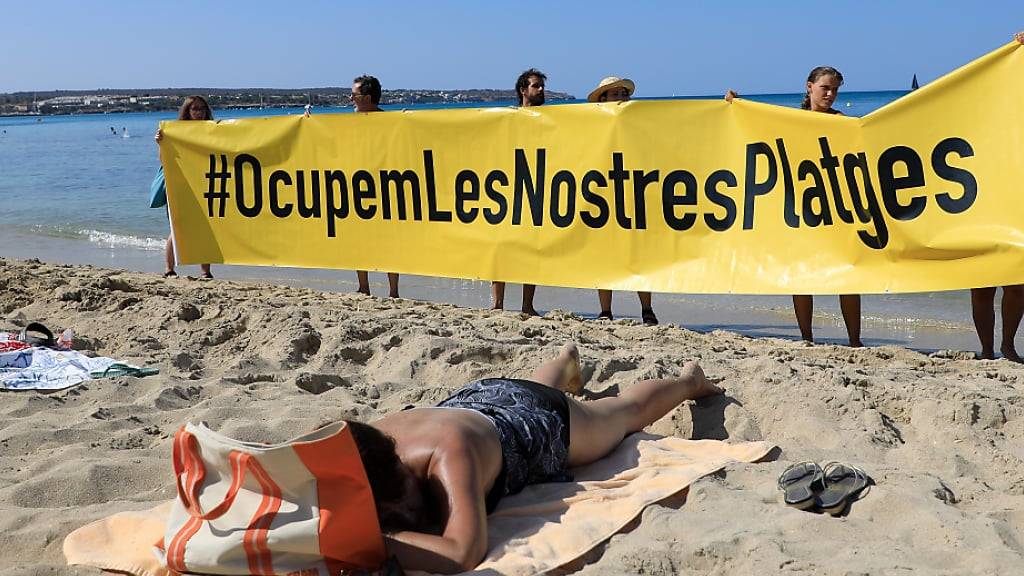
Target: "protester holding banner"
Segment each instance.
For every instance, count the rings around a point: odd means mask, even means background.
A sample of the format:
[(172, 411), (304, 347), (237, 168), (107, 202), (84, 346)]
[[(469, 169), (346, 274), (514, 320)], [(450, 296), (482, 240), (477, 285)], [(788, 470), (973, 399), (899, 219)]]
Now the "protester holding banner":
[[(805, 110), (830, 114), (843, 114), (832, 106), (838, 94), (839, 88), (843, 83), (843, 75), (833, 67), (823, 66), (814, 68), (809, 74), (806, 84), (806, 94), (801, 106)], [(839, 295), (840, 307), (847, 330), (850, 347), (863, 347), (860, 339), (861, 323), (861, 295)], [(793, 295), (793, 302), (802, 339), (813, 343), (812, 319), (813, 309), (813, 297), (809, 295)]]
[[(801, 109), (829, 114), (842, 115), (842, 113), (832, 107), (843, 81), (842, 74), (834, 68), (826, 66), (814, 68), (809, 74), (806, 84), (806, 92)], [(861, 299), (860, 295), (840, 295), (840, 307), (847, 329), (850, 347), (863, 347), (860, 339)], [(812, 318), (813, 312), (813, 295), (793, 295), (792, 297), (802, 340), (813, 342)], [(730, 89), (725, 93), (725, 101), (730, 102), (739, 96), (736, 92)]]
[[(1024, 314), (1024, 285), (1002, 286), (1003, 294), (1001, 305), (1002, 333), (1000, 350), (1003, 357), (1014, 362), (1023, 362), (1016, 351), (1014, 341), (1018, 327)], [(995, 358), (994, 349), (994, 333), (995, 325), (994, 302), (997, 287), (971, 288), (972, 316), (981, 345), (981, 359), (991, 360)], [(1024, 32), (1015, 34), (1015, 40), (1024, 45)]]
[[(379, 106), (382, 90), (379, 80), (373, 76), (363, 75), (354, 79), (350, 98), (353, 103), (356, 112), (378, 112), (383, 111)], [(370, 295), (368, 271), (357, 270), (358, 292), (366, 295)], [(389, 288), (389, 298), (399, 298), (399, 273), (387, 273)]]
[[(545, 100), (545, 87), (546, 75), (533, 67), (520, 74), (516, 82), (516, 91), (519, 97), (519, 107), (527, 107), (543, 105)], [(522, 312), (534, 316), (540, 316), (533, 304), (536, 286), (532, 284), (523, 284)], [(493, 281), (492, 286), (492, 294), (493, 300), (492, 309), (499, 310), (504, 308), (505, 281)]]
[[(212, 110), (203, 96), (194, 95), (186, 98), (179, 110), (178, 120), (213, 120)], [(165, 272), (163, 276), (168, 278), (178, 277), (174, 267), (176, 262), (175, 255), (173, 229), (167, 239), (165, 247)], [(201, 279), (213, 279), (210, 264), (201, 264)], [(158, 129), (155, 136), (158, 146), (163, 138), (162, 130)]]
[[(628, 101), (635, 90), (635, 84), (629, 79), (623, 79), (612, 76), (603, 79), (595, 90), (588, 95), (588, 102), (621, 102)], [(658, 320), (652, 308), (652, 297), (651, 292), (637, 291), (641, 306), (641, 317), (645, 325), (658, 325)], [(598, 318), (611, 320), (614, 318), (611, 309), (613, 291), (599, 288), (598, 292), (601, 311)]]

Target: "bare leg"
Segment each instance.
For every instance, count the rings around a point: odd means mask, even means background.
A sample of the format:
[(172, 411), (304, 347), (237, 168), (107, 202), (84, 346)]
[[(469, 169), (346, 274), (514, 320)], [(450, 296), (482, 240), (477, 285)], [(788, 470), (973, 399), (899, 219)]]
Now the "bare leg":
[(389, 297), (394, 298), (399, 298), (399, 273), (391, 273), (387, 273), (389, 285)]
[(691, 362), (684, 367), (680, 377), (668, 379), (646, 380), (635, 383), (616, 397), (609, 397), (589, 402), (577, 402), (569, 397), (570, 417), (570, 435), (569, 462), (571, 466), (583, 465), (603, 457), (617, 447), (626, 435), (640, 430), (658, 420), (684, 401), (719, 393), (723, 391), (710, 383), (697, 363)]
[(211, 265), (209, 264), (201, 264), (200, 266), (203, 277), (208, 278), (212, 278)]
[(531, 284), (523, 284), (522, 290), (523, 298), (522, 312), (532, 316), (539, 316), (540, 314), (535, 310), (533, 302), (536, 289), (536, 286)]
[(642, 319), (645, 325), (657, 325), (658, 321), (652, 307), (652, 296), (650, 292), (637, 292), (639, 300), (641, 304), (641, 313)]
[(981, 354), (981, 359), (994, 359), (994, 350), (993, 346), (994, 334), (994, 325), (995, 319), (993, 306), (996, 287), (987, 287), (971, 289), (972, 316), (982, 349)]
[(598, 289), (598, 293), (600, 306), (601, 310), (599, 318), (613, 319), (611, 309), (613, 292), (609, 290)]
[(840, 308), (847, 328), (849, 343), (849, 347), (862, 347), (863, 345), (860, 339), (861, 327), (861, 295), (840, 295)]
[(365, 295), (370, 295), (370, 291), (367, 271), (357, 271), (358, 285), (357, 292), (361, 293)]
[(1024, 314), (1024, 285), (1003, 286), (1003, 295), (1001, 307), (1002, 325), (1002, 335), (1001, 352), (1004, 358), (1014, 362), (1022, 362), (1021, 358), (1016, 351), (1014, 341), (1018, 327)]
[(168, 236), (165, 248), (165, 275), (173, 275), (175, 272), (175, 255), (173, 241), (173, 236)]
[(497, 310), (501, 310), (504, 308), (504, 304), (505, 282), (492, 282), (491, 286), (492, 294), (492, 309)]
[(581, 393), (583, 386), (579, 363), (579, 355), (576, 345), (571, 342), (563, 346), (556, 357), (542, 365), (531, 374), (530, 379), (535, 382), (566, 392), (574, 394)]
[(809, 295), (793, 295), (792, 297), (798, 324), (801, 334), (802, 339), (809, 342), (813, 342), (812, 322), (813, 306), (813, 297)]
[(652, 309), (652, 296), (651, 292), (637, 292), (639, 300), (641, 304), (642, 309)]

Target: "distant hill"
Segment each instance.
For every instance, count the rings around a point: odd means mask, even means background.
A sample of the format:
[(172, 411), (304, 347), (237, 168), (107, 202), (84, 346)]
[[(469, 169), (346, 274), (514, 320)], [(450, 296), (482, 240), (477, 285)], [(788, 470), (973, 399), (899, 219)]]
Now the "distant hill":
[[(177, 110), (185, 96), (196, 94), (206, 97), (214, 109), (299, 107), (309, 103), (315, 106), (341, 106), (349, 104), (350, 87), (326, 87), (299, 89), (269, 89), (257, 88), (235, 89), (190, 88), (180, 89), (114, 89), (19, 92), (0, 95), (0, 115), (47, 115)], [(381, 105), (510, 102), (516, 100), (515, 92), (511, 90), (480, 89), (436, 90), (395, 89), (383, 91)], [(547, 92), (548, 100), (574, 100), (574, 96), (565, 93)]]

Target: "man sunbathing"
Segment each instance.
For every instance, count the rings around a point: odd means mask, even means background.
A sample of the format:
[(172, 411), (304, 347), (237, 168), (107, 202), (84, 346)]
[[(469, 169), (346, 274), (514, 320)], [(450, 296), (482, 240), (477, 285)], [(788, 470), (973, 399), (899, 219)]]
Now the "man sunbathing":
[(614, 450), (626, 435), (650, 425), (684, 401), (721, 393), (719, 388), (709, 383), (700, 367), (694, 362), (687, 363), (677, 378), (638, 381), (617, 396), (582, 402), (566, 397), (566, 392), (577, 393), (582, 390), (578, 351), (573, 343), (563, 347), (557, 357), (538, 368), (529, 381), (501, 378), (480, 380), (466, 386), (434, 408), (417, 408), (390, 415), (369, 425), (349, 422), (374, 494), (388, 555), (396, 555), (402, 567), (449, 574), (472, 569), (485, 557), (488, 542), (486, 516), (503, 496), (520, 492), (527, 484), (571, 480), (570, 468), (596, 461)]

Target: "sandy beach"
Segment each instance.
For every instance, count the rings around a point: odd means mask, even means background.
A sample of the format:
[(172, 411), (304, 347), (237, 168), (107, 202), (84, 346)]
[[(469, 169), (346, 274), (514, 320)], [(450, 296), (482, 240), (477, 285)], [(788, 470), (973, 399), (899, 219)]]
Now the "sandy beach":
[[(244, 440), (282, 441), (339, 417), (370, 420), (409, 405), (431, 405), (473, 378), (502, 375), (523, 377), (568, 340), (579, 344), (588, 396), (612, 393), (639, 379), (673, 374), (687, 360), (698, 359), (709, 376), (726, 389), (726, 395), (680, 407), (647, 430), (657, 434), (736, 441), (765, 440), (781, 448), (768, 463), (734, 465), (693, 485), (687, 499), (650, 507), (629, 531), (619, 534), (586, 558), (579, 574), (1024, 574), (1024, 368), (1006, 361), (974, 361), (965, 353), (939, 352), (928, 355), (893, 346), (854, 349), (722, 332), (698, 333), (671, 326), (643, 327), (638, 321), (594, 322), (555, 309), (542, 318), (409, 300), (390, 300), (249, 282), (165, 280), (153, 274), (5, 259), (0, 260), (0, 306), (6, 330), (37, 320), (56, 330), (74, 328), (76, 350), (161, 369), (156, 377), (100, 379), (57, 393), (5, 392), (0, 410), (0, 574), (97, 574), (98, 570), (66, 566), (60, 549), (65, 536), (79, 526), (118, 511), (146, 509), (173, 497), (169, 437), (185, 421), (203, 421), (227, 434)], [(775, 480), (789, 464), (805, 460), (851, 462), (872, 474), (878, 484), (841, 519), (784, 507)]]

